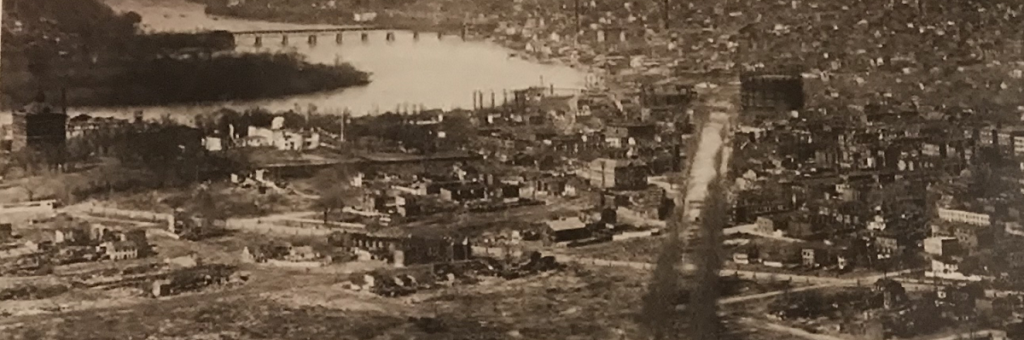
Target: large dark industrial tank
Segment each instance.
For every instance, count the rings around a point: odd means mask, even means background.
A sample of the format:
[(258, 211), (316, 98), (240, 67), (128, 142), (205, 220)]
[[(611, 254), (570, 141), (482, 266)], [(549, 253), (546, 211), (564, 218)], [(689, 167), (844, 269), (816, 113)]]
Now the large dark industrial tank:
[(775, 111), (801, 110), (804, 106), (805, 98), (802, 75), (797, 71), (772, 71), (760, 70), (741, 74), (741, 103), (744, 110)]

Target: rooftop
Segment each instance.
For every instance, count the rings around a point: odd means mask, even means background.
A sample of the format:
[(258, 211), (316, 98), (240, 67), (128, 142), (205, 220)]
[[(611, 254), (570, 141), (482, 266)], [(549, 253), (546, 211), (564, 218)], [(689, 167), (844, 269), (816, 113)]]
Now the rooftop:
[(554, 231), (559, 231), (581, 229), (585, 228), (586, 224), (577, 217), (564, 219), (556, 220), (551, 220), (546, 222), (549, 228)]

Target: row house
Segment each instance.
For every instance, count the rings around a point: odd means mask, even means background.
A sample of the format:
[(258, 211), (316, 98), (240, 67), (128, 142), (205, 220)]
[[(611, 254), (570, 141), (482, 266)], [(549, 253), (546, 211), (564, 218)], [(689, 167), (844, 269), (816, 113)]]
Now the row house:
[(655, 142), (657, 131), (656, 125), (652, 123), (610, 123), (605, 128), (604, 134), (606, 142), (609, 146), (616, 147), (622, 147), (626, 145), (646, 144)]
[(442, 199), (449, 201), (464, 202), (483, 199), (487, 197), (487, 185), (480, 183), (466, 183), (453, 186), (445, 187), (440, 190), (440, 195)]
[(382, 254), (393, 259), (396, 265), (406, 265), (440, 263), (468, 260), (472, 257), (472, 245), (468, 239), (457, 239), (445, 237), (400, 236), (354, 233), (335, 233), (329, 239), (332, 245), (338, 246), (354, 250), (366, 251), (371, 253)]
[(923, 244), (924, 250), (927, 254), (937, 256), (950, 256), (959, 255), (959, 244), (957, 238), (953, 237), (934, 236), (924, 239)]
[(545, 144), (554, 152), (566, 156), (574, 156), (578, 155), (582, 152), (594, 150), (600, 150), (604, 147), (599, 138), (586, 135), (576, 135), (572, 136), (557, 136), (545, 141)]
[(920, 117), (920, 113), (913, 107), (907, 103), (895, 103), (887, 102), (885, 103), (876, 103), (865, 105), (862, 119), (865, 123), (872, 124), (892, 124), (901, 122)]
[(878, 259), (886, 259), (901, 256), (909, 243), (907, 239), (898, 235), (891, 233), (880, 233), (874, 236), (873, 241), (873, 245), (875, 250), (875, 254)]
[(814, 203), (809, 205), (809, 209), (817, 214), (821, 223), (827, 223), (833, 232), (838, 233), (863, 229), (867, 226), (871, 212), (867, 205), (857, 201), (841, 202), (828, 201)]
[(992, 222), (991, 215), (987, 214), (987, 213), (953, 209), (939, 207), (937, 210), (939, 219), (947, 222), (958, 223), (963, 223), (978, 226), (991, 226)]
[(998, 151), (1002, 154), (1007, 155), (1015, 155), (1017, 156), (1024, 155), (1024, 127), (1016, 126), (1011, 127), (1004, 127), (997, 130), (996, 146)]
[[(970, 145), (969, 141), (961, 139), (946, 139), (937, 137), (921, 143), (921, 154), (926, 157), (925, 161), (932, 161), (928, 167), (942, 167), (949, 171), (956, 173), (960, 171), (966, 163), (970, 161), (973, 155), (973, 151)], [(1024, 148), (1024, 143), (1019, 144)]]
[(837, 265), (842, 269), (846, 266), (845, 256), (843, 255), (844, 251), (841, 249), (823, 244), (809, 243), (802, 246), (800, 253), (802, 266), (813, 268), (826, 267)]
[(758, 190), (746, 190), (738, 193), (733, 207), (731, 216), (734, 223), (752, 223), (756, 221), (757, 217), (792, 211), (796, 208), (795, 196), (791, 193), (786, 191)]
[(388, 211), (389, 206), (393, 206), (394, 203), (390, 195), (383, 191), (379, 190), (364, 192), (358, 201), (356, 207), (360, 210), (373, 213), (378, 212), (384, 212)]
[(640, 98), (641, 105), (652, 110), (669, 110), (681, 108), (689, 104), (695, 95), (694, 89), (691, 85), (677, 84), (661, 84), (657, 85), (648, 85), (643, 87), (641, 91)]
[(786, 231), (786, 236), (792, 238), (804, 240), (819, 240), (827, 237), (827, 223), (823, 223), (823, 219), (819, 218), (807, 211), (798, 211), (795, 215), (789, 222)]
[(757, 231), (762, 234), (771, 235), (776, 233), (776, 231), (783, 231), (788, 229), (789, 225), (795, 218), (795, 214), (791, 211), (786, 213), (781, 213), (761, 216), (757, 217), (755, 222)]
[(960, 264), (963, 260), (961, 258), (948, 256), (942, 256), (931, 259), (931, 272), (942, 275), (955, 275), (960, 274)]
[(978, 129), (973, 135), (977, 145), (981, 147), (993, 147), (997, 145), (998, 141), (998, 129), (994, 126), (985, 126)]
[(539, 196), (553, 196), (558, 197), (567, 196), (571, 197), (576, 195), (577, 191), (576, 185), (571, 182), (571, 177), (563, 176), (543, 175), (533, 180), (533, 193)]
[(582, 177), (590, 182), (591, 186), (606, 189), (614, 188), (619, 189), (639, 189), (647, 186), (647, 175), (650, 174), (650, 168), (646, 165), (639, 162), (626, 160), (604, 159), (595, 159), (584, 169), (581, 172)]
[(932, 237), (948, 239), (956, 239), (957, 248), (960, 252), (973, 253), (987, 248), (995, 242), (995, 231), (993, 226), (982, 226), (959, 222), (951, 222), (938, 221), (930, 223)]

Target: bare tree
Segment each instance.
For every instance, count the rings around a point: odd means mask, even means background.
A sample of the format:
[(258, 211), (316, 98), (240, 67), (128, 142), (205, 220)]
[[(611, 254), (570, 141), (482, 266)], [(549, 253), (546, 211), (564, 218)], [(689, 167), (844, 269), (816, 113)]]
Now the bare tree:
[(345, 199), (346, 193), (344, 189), (335, 187), (320, 195), (317, 199), (314, 204), (323, 214), (324, 223), (327, 223), (330, 213), (343, 209), (345, 205)]

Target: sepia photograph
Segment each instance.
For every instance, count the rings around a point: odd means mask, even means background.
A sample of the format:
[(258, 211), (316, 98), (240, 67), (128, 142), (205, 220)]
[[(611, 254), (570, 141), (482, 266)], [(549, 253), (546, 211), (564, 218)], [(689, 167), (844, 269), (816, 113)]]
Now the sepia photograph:
[(0, 340), (1024, 340), (1024, 0), (0, 0)]

